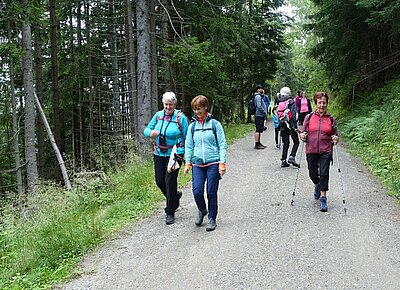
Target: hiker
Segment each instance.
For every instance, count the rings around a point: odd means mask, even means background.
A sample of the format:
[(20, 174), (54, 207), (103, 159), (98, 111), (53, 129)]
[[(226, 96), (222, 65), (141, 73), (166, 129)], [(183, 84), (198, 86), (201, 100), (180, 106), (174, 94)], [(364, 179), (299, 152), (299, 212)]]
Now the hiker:
[(255, 104), (256, 108), (255, 115), (255, 144), (254, 148), (257, 149), (264, 149), (267, 147), (261, 143), (260, 138), (261, 140), (261, 135), (264, 131), (266, 128), (264, 122), (266, 118), (267, 114), (267, 108), (264, 101), (263, 100), (262, 93), (264, 92), (263, 87), (261, 84), (257, 84), (255, 88), (254, 99)]
[(301, 91), (301, 96), (298, 100), (296, 104), (297, 111), (298, 115), (298, 121), (301, 126), (303, 125), (304, 120), (305, 116), (312, 112), (312, 108), (310, 99), (307, 96), (305, 91), (303, 91), (302, 93)]
[[(291, 166), (290, 164), (296, 167), (300, 166), (295, 160), (296, 155), (299, 145), (299, 139), (297, 131), (297, 122), (295, 117), (297, 112), (295, 104), (291, 96), (291, 92), (289, 87), (284, 87), (280, 89), (281, 100), (278, 105), (277, 112), (280, 122), (280, 132), (283, 144), (282, 154), (281, 159), (281, 166), (282, 168)], [(291, 138), (293, 142), (293, 146), (288, 160), (286, 161), (290, 145), (290, 138)]]
[(280, 132), (279, 122), (278, 118), (277, 113), (276, 111), (278, 106), (274, 106), (273, 110), (272, 111), (272, 118), (274, 126), (275, 136), (274, 134), (275, 143), (276, 145), (274, 146), (278, 149), (280, 149), (280, 145), (278, 141), (279, 139), (279, 130)]
[(166, 198), (166, 203), (165, 212), (166, 216), (165, 221), (167, 225), (175, 223), (175, 212), (179, 205), (179, 201), (182, 195), (182, 191), (177, 191), (178, 185), (177, 180), (179, 168), (169, 173), (167, 167), (173, 145), (177, 145), (176, 153), (182, 160), (178, 159), (179, 166), (183, 161), (185, 139), (188, 129), (188, 119), (181, 111), (176, 109), (177, 101), (175, 93), (171, 92), (165, 92), (162, 97), (162, 102), (165, 109), (156, 112), (147, 126), (144, 131), (145, 136), (154, 139), (154, 149), (153, 153), (154, 157), (155, 182)]
[(327, 112), (329, 97), (325, 92), (316, 92), (314, 96), (314, 101), (316, 105), (316, 110), (312, 113), (306, 116), (304, 122), (302, 132), (300, 135), (300, 139), (306, 143), (306, 157), (308, 165), (309, 176), (314, 184), (314, 191), (313, 195), (316, 200), (320, 199), (320, 211), (325, 213), (328, 209), (327, 202), (327, 194), (328, 188), (330, 163), (332, 159), (333, 145), (339, 142), (338, 131), (336, 125), (336, 120)]
[[(193, 121), (189, 126), (185, 144), (185, 163), (184, 174), (187, 174), (192, 167), (192, 188), (194, 199), (198, 209), (194, 223), (198, 226), (202, 225), (204, 217), (208, 214), (208, 222), (206, 227), (206, 231), (211, 231), (215, 230), (218, 210), (218, 201), (217, 192), (218, 194), (219, 181), (226, 171), (226, 153), (227, 145), (223, 128), (220, 122), (213, 118), (208, 111), (209, 105), (207, 97), (198, 94), (191, 102), (191, 106), (195, 114)], [(206, 183), (207, 185), (207, 195), (208, 207), (206, 204), (204, 196), (204, 189)]]

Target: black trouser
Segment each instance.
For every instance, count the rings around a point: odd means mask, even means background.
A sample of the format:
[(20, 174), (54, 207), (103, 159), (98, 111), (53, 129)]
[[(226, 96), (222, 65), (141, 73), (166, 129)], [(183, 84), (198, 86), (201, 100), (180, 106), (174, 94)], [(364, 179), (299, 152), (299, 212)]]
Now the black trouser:
[[(154, 155), (154, 159), (155, 179), (157, 185), (160, 189), (166, 198), (166, 204), (165, 213), (168, 215), (174, 215), (178, 203), (177, 194), (178, 183), (177, 180), (179, 169), (176, 170), (170, 173), (167, 172), (167, 168), (169, 157), (165, 157)], [(183, 162), (178, 161), (180, 166)]]
[(327, 153), (321, 154), (307, 154), (307, 159), (309, 174), (310, 178), (315, 185), (319, 184), (320, 191), (328, 191), (329, 178), (330, 162), (332, 159), (332, 155)]
[(291, 129), (285, 128), (280, 131), (283, 144), (283, 147), (281, 160), (283, 161), (287, 159), (288, 150), (290, 145), (290, 142), (289, 137), (290, 135), (293, 141), (293, 145), (290, 156), (295, 157), (299, 146), (299, 138), (297, 132), (293, 129)]
[(305, 112), (303, 113), (299, 113), (298, 120), (298, 121), (302, 127), (305, 118), (308, 113), (309, 115), (309, 112)]
[(279, 131), (280, 131), (279, 127), (277, 128), (275, 128), (275, 143), (278, 144)]

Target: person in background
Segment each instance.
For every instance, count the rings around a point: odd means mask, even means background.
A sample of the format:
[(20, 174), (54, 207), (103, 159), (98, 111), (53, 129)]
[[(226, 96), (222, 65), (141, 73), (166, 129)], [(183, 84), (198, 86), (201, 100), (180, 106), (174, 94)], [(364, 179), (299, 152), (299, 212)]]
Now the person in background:
[[(286, 109), (290, 110), (291, 119), (286, 122), (280, 121), (280, 132), (283, 144), (281, 160), (281, 166), (282, 168), (291, 166), (290, 164), (296, 167), (301, 167), (295, 160), (296, 155), (299, 145), (299, 139), (297, 131), (297, 122), (295, 117), (297, 112), (295, 104), (291, 96), (291, 92), (289, 87), (283, 87), (280, 91), (281, 99), (278, 105), (277, 111), (278, 115), (283, 114)], [(287, 157), (290, 145), (290, 136), (293, 142), (293, 146), (288, 160)]]
[(256, 126), (255, 135), (255, 144), (254, 148), (257, 149), (264, 149), (267, 147), (261, 143), (261, 135), (264, 131), (264, 122), (266, 118), (267, 114), (267, 109), (264, 101), (263, 100), (262, 93), (264, 92), (263, 87), (261, 84), (257, 84), (255, 88), (256, 92), (254, 94), (254, 101), (256, 106), (255, 119), (255, 128)]
[(272, 119), (273, 119), (275, 135), (274, 134), (275, 142), (275, 147), (278, 149), (280, 149), (279, 138), (279, 134), (280, 130), (278, 116), (277, 118), (276, 111), (278, 106), (277, 105), (273, 107), (272, 114)]
[(297, 111), (298, 115), (298, 121), (301, 126), (303, 125), (304, 120), (305, 116), (312, 112), (312, 109), (311, 102), (307, 96), (305, 91), (303, 91), (302, 93), (301, 91), (301, 96), (298, 100), (296, 104)]
[(264, 89), (262, 89), (261, 93), (262, 99), (265, 105), (267, 114), (266, 114), (264, 122), (264, 131), (268, 130), (267, 129), (267, 120), (269, 112), (270, 100), (270, 99), (265, 93)]
[[(192, 167), (192, 187), (194, 198), (198, 211), (195, 219), (195, 223), (198, 227), (202, 225), (204, 217), (208, 214), (208, 222), (206, 227), (206, 231), (213, 231), (216, 227), (216, 221), (218, 210), (218, 190), (220, 178), (226, 173), (226, 153), (227, 145), (223, 128), (220, 122), (213, 118), (208, 111), (209, 105), (207, 97), (198, 94), (191, 102), (191, 106), (195, 114), (193, 121), (189, 126), (188, 133), (185, 144), (185, 163), (184, 174), (187, 174)], [(206, 183), (207, 185), (207, 193), (208, 207), (206, 204), (204, 196), (204, 189)]]
[(328, 209), (327, 202), (327, 196), (329, 181), (329, 176), (330, 162), (332, 159), (333, 144), (339, 143), (339, 133), (336, 126), (336, 121), (327, 110), (329, 98), (325, 92), (316, 92), (314, 96), (314, 101), (316, 105), (316, 110), (312, 113), (306, 116), (304, 122), (302, 130), (300, 134), (300, 139), (306, 143), (306, 157), (308, 165), (309, 176), (314, 185), (314, 191), (313, 195), (316, 200), (320, 199), (320, 211), (325, 213)]
[[(153, 153), (154, 157), (155, 180), (158, 187), (166, 198), (166, 203), (165, 212), (166, 216), (165, 221), (167, 225), (175, 223), (175, 212), (179, 205), (179, 201), (183, 192), (177, 191), (178, 185), (177, 180), (179, 169), (168, 173), (167, 167), (173, 145), (177, 145), (177, 155), (183, 159), (185, 139), (188, 129), (189, 124), (186, 116), (181, 111), (176, 109), (177, 101), (176, 95), (172, 92), (165, 92), (162, 97), (162, 102), (165, 109), (156, 112), (147, 126), (144, 130), (144, 136), (154, 139), (154, 149)], [(179, 166), (183, 162), (178, 159)]]

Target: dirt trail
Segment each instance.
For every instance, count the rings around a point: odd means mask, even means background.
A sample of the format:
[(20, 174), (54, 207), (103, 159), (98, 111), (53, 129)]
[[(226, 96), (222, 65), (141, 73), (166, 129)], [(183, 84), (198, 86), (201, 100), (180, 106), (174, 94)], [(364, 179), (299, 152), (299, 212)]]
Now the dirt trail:
[[(280, 168), (280, 151), (274, 148), (273, 129), (269, 129), (262, 137), (262, 142), (269, 147), (264, 150), (254, 150), (253, 133), (228, 147), (228, 171), (221, 181), (217, 222), (218, 226), (214, 232), (206, 232), (204, 227), (196, 227), (193, 222), (196, 209), (189, 185), (183, 189), (182, 206), (176, 214), (176, 224), (165, 226), (162, 207), (153, 215), (126, 229), (119, 237), (87, 257), (80, 266), (80, 274), (76, 279), (55, 288), (62, 289), (265, 289), (400, 289), (400, 209), (395, 199), (387, 196), (386, 191), (358, 160), (350, 156), (344, 147), (339, 146), (340, 163), (348, 211), (344, 214), (336, 164), (331, 169), (330, 191), (328, 197), (329, 212), (323, 214), (319, 210), (319, 204), (312, 197), (313, 186), (308, 177), (305, 158), (303, 153), (294, 205), (290, 206), (296, 173), (296, 168)], [(300, 157), (300, 148), (296, 160)]]

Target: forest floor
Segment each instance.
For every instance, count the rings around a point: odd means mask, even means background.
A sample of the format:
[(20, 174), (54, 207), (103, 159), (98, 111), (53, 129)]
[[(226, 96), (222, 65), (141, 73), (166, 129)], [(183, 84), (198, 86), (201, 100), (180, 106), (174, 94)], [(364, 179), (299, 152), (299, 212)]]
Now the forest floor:
[(227, 173), (221, 180), (219, 194), (219, 208), (216, 231), (205, 232), (205, 226), (197, 227), (193, 222), (197, 210), (192, 196), (190, 183), (184, 187), (181, 206), (177, 212), (175, 224), (167, 226), (164, 221), (163, 203), (153, 215), (127, 227), (112, 240), (83, 259), (74, 278), (62, 285), (57, 285), (56, 289), (261, 289), (400, 289), (400, 208), (395, 198), (387, 196), (387, 190), (368, 171), (360, 162), (349, 154), (343, 144), (339, 145), (340, 166), (346, 202), (347, 213), (344, 212), (338, 169), (335, 161), (330, 172), (330, 190), (328, 194), (329, 211), (325, 213), (319, 212), (319, 202), (312, 197), (313, 186), (309, 178), (304, 154), (300, 157), (301, 144), (296, 159), (301, 162), (294, 204), (291, 203), (297, 171), (294, 167), (280, 168), (281, 150), (276, 149), (273, 139), (273, 124), (269, 121), (269, 128), (262, 136), (262, 142), (268, 147), (264, 150), (255, 150), (253, 133), (228, 147)]

